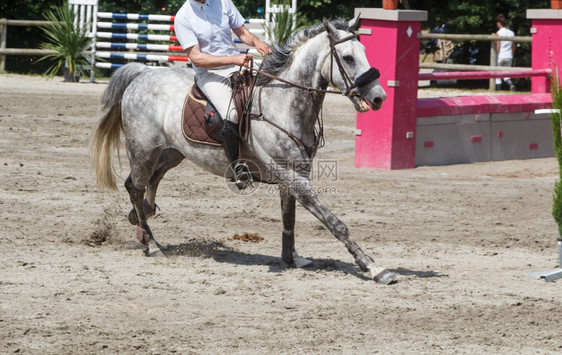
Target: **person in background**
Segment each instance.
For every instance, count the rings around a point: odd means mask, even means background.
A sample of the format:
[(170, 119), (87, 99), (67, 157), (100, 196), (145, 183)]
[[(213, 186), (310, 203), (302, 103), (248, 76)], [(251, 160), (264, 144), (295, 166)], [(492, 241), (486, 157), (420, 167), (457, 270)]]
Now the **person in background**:
[[(504, 67), (512, 67), (513, 58), (515, 51), (515, 47), (514, 42), (510, 41), (496, 41), (497, 49), (497, 65)], [(496, 19), (496, 23), (498, 28), (496, 35), (502, 37), (514, 37), (514, 32), (506, 27), (506, 19), (503, 14), (499, 14)], [(496, 78), (496, 90), (501, 90), (502, 82), (503, 80), (508, 84), (511, 91), (515, 91), (516, 89), (510, 78)]]

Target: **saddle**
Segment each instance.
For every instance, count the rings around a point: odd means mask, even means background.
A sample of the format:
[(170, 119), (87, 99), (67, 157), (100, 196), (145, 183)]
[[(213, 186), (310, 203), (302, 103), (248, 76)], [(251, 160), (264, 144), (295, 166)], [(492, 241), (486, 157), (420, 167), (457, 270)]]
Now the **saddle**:
[[(216, 146), (222, 146), (222, 141), (221, 132), (223, 125), (223, 120), (216, 109), (195, 82), (190, 89), (183, 106), (182, 119), (182, 131), (187, 140), (192, 142)], [(236, 72), (231, 75), (230, 79), (233, 90), (233, 101), (239, 120), (239, 134), (242, 140), (246, 140), (250, 128), (251, 95), (254, 82), (254, 78), (248, 70), (243, 72)]]

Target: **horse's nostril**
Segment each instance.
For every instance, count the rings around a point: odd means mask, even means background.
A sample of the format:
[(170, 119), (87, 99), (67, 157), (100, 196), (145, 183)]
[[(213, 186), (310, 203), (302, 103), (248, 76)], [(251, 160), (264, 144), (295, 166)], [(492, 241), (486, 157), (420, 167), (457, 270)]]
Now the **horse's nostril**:
[(378, 106), (382, 105), (383, 100), (381, 99), (383, 98), (378, 97), (373, 100), (373, 101), (376, 106)]

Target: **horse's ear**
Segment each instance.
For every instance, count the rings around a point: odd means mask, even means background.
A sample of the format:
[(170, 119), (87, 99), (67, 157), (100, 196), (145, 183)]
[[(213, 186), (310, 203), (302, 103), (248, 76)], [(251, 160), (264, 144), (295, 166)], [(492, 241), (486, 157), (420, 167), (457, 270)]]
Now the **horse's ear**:
[(328, 20), (324, 17), (322, 21), (324, 26), (325, 26), (325, 28), (328, 32), (329, 30), (330, 25)]
[(360, 12), (356, 17), (351, 20), (350, 20), (348, 24), (351, 29), (355, 32), (359, 26), (360, 22), (360, 18), (361, 14)]
[(337, 29), (325, 18), (323, 18), (323, 23), (329, 36), (333, 38), (335, 38), (337, 33)]

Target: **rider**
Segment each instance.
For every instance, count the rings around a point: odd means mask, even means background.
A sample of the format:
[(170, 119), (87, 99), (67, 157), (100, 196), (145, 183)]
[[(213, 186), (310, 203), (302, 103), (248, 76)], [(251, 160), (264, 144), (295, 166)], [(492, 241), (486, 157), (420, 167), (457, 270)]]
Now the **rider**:
[(247, 172), (244, 171), (245, 165), (238, 163), (239, 152), (238, 119), (236, 111), (231, 101), (232, 90), (230, 85), (229, 76), (234, 72), (238, 71), (240, 66), (246, 66), (251, 58), (250, 54), (241, 54), (239, 49), (234, 44), (231, 31), (245, 44), (254, 47), (263, 55), (271, 53), (270, 47), (250, 32), (244, 25), (245, 21), (231, 0), (187, 0), (178, 12), (175, 18), (175, 32), (179, 42), (189, 57), (195, 71), (197, 84), (212, 103), (224, 120), (224, 125), (222, 132), (225, 149), (235, 176), (235, 181), (240, 181)]

